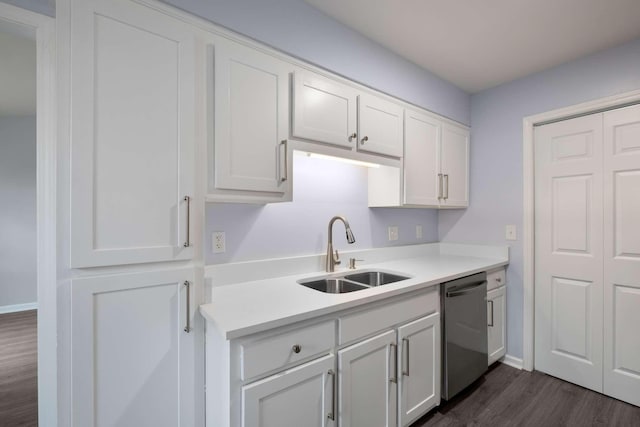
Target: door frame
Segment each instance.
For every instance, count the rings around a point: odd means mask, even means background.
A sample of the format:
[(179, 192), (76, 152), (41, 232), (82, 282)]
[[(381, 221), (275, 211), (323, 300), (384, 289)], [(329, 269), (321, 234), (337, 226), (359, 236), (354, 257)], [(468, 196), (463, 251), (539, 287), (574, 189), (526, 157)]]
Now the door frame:
[(545, 112), (523, 118), (523, 287), (524, 295), (523, 318), (523, 370), (532, 371), (534, 367), (534, 349), (535, 341), (534, 320), (535, 300), (534, 296), (535, 246), (534, 238), (535, 234), (534, 215), (535, 210), (534, 193), (535, 172), (534, 157), (534, 127), (579, 116), (596, 113), (612, 109), (640, 103), (640, 90), (635, 90)]
[(31, 28), (35, 31), (36, 51), (36, 85), (37, 91), (36, 114), (36, 192), (37, 226), (37, 304), (38, 308), (37, 329), (38, 399), (38, 417), (40, 426), (55, 426), (57, 422), (57, 324), (56, 213), (57, 182), (56, 117), (56, 84), (55, 19), (44, 15), (4, 3), (0, 3), (0, 21)]

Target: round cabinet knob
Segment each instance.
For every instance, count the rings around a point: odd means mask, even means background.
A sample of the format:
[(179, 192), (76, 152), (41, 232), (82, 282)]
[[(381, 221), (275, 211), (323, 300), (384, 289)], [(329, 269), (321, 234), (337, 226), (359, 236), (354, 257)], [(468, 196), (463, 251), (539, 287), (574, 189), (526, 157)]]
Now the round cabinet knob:
[(301, 346), (297, 344), (295, 345), (293, 345), (292, 349), (295, 354), (296, 352), (296, 354), (301, 352)]
[(498, 277), (497, 279), (496, 277), (496, 282), (501, 283), (502, 281), (502, 279)]
[(356, 139), (357, 137), (357, 133), (354, 133), (350, 135), (349, 138), (350, 141)]
[(368, 136), (364, 136), (362, 139), (362, 144), (363, 146), (365, 142), (368, 141)]

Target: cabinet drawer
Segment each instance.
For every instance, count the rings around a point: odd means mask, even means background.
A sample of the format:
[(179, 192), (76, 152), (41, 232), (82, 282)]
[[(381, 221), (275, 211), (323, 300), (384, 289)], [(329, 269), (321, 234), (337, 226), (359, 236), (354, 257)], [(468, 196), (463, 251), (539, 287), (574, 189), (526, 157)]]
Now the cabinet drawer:
[(414, 319), (432, 313), (437, 312), (439, 308), (439, 297), (438, 288), (436, 285), (432, 290), (415, 296), (411, 298), (378, 306), (375, 308), (367, 309), (348, 315), (344, 316), (339, 319), (339, 344), (344, 344), (376, 332)]
[(487, 290), (495, 289), (506, 284), (506, 277), (504, 268), (500, 268), (500, 269), (487, 272)]
[(257, 340), (241, 344), (241, 370), (242, 380), (246, 380), (267, 372), (290, 365), (306, 358), (328, 352), (335, 344), (335, 324), (332, 320)]

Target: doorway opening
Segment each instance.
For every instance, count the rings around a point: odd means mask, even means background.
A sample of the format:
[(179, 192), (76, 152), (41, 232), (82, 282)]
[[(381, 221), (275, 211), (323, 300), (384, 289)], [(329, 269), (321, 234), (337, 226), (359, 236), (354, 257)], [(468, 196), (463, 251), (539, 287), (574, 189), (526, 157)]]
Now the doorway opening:
[(4, 3), (0, 3), (0, 134), (0, 241), (2, 245), (0, 251), (0, 386), (3, 396), (0, 406), (0, 419), (4, 425), (57, 425), (57, 385), (56, 256), (56, 202), (55, 73), (55, 19)]

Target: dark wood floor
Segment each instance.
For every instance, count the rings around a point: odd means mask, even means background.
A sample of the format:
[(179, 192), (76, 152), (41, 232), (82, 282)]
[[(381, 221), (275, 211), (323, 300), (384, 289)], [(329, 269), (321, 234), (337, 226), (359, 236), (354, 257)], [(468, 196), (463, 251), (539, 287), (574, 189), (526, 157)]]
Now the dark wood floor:
[(580, 427), (593, 426), (613, 426), (636, 427), (640, 426), (640, 408), (633, 406), (539, 372), (522, 371), (497, 362), (486, 375), (453, 399), (432, 411), (412, 425), (412, 427), (481, 426), (530, 426), (535, 427), (572, 426)]
[(0, 315), (0, 427), (37, 426), (37, 314), (35, 310)]

